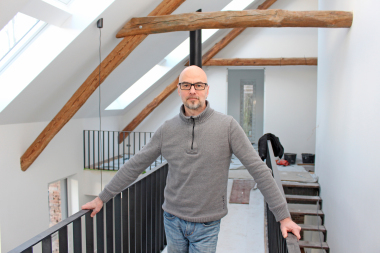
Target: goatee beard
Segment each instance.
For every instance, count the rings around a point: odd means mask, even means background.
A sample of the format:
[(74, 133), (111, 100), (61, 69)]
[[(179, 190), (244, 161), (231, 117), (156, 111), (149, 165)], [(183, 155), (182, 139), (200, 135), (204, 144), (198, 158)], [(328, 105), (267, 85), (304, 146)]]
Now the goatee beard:
[(191, 103), (190, 101), (190, 104), (187, 100), (186, 103), (184, 104), (188, 109), (192, 110), (196, 110), (202, 106), (201, 102), (198, 100), (198, 103)]

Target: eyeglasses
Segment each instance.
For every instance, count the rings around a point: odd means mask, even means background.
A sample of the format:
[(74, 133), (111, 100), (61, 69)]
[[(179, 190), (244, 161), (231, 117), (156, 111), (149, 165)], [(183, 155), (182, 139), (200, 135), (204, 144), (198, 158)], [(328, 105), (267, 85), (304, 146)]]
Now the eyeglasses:
[(181, 91), (182, 90), (190, 90), (192, 85), (193, 87), (194, 85), (194, 89), (197, 90), (205, 90), (205, 88), (207, 85), (207, 83), (198, 82), (193, 84), (191, 83), (185, 82), (181, 82), (183, 83), (179, 83)]

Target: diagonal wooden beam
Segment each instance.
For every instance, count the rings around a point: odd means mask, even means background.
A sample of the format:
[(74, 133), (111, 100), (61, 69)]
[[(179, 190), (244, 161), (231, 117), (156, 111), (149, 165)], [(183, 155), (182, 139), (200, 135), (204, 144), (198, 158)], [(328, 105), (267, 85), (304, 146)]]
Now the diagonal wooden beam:
[[(179, 77), (178, 77), (169, 85), (142, 110), (122, 131), (133, 131), (148, 115), (164, 101), (167, 97), (177, 89), (177, 85), (179, 81)], [(204, 65), (219, 52), (224, 48), (235, 38), (247, 28), (235, 28), (230, 31), (224, 38), (217, 43), (209, 50), (203, 55), (202, 60), (202, 65)], [(261, 10), (266, 9), (273, 5), (277, 0), (266, 0), (257, 8)], [(119, 134), (119, 144), (128, 136), (126, 134)]]
[(278, 10), (254, 10), (232, 11), (202, 12), (185, 13), (181, 14), (150, 17), (132, 18), (121, 30), (117, 35), (118, 38), (128, 36), (140, 34), (152, 34), (179, 31), (191, 31), (201, 29), (217, 29), (234, 28), (257, 27), (306, 27), (329, 28), (347, 28), (351, 27), (353, 19), (353, 13), (341, 11), (296, 11)]
[(243, 58), (221, 59), (212, 59), (207, 62), (204, 66), (279, 66), (300, 65), (312, 65), (317, 66), (317, 60), (316, 56), (311, 58)]
[[(102, 70), (99, 82), (99, 65), (78, 89), (70, 99), (53, 119), (45, 128), (22, 156), (20, 159), (21, 168), (24, 172), (31, 165), (54, 137), (75, 114), (98, 87), (111, 73), (148, 35), (137, 35), (133, 36), (125, 37), (101, 63)], [(171, 13), (179, 7), (185, 0), (163, 0), (148, 16), (153, 16), (166, 15)]]

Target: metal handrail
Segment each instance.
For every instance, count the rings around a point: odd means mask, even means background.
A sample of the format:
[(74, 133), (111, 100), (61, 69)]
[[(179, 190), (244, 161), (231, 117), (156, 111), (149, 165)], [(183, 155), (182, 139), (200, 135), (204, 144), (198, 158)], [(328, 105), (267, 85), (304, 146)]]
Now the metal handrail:
[[(274, 215), (270, 210), (267, 203), (267, 215), (268, 239), (269, 253), (301, 253), (297, 238), (294, 234), (289, 232), (287, 238), (283, 238), (280, 228), (280, 223), (276, 221)], [(281, 180), (278, 170), (270, 139), (267, 142), (267, 154), (266, 163), (269, 168), (272, 169), (273, 176), (280, 191), (285, 200), (286, 199)]]
[[(41, 243), (43, 253), (48, 252), (52, 252), (52, 235), (58, 232), (59, 236), (59, 253), (69, 252), (68, 227), (72, 223), (73, 252), (82, 252), (82, 240), (86, 247), (86, 252), (107, 252), (145, 252), (161, 252), (164, 248), (166, 244), (166, 240), (163, 222), (163, 213), (162, 206), (164, 199), (163, 193), (166, 183), (166, 179), (168, 171), (168, 163), (163, 163), (137, 179), (104, 205), (100, 212), (95, 215), (96, 225), (90, 215), (93, 210), (82, 210), (46, 230), (10, 251), (10, 253), (28, 252), (33, 252), (33, 246)], [(82, 239), (82, 217), (85, 216), (85, 238)], [(95, 228), (96, 246), (94, 239), (94, 226)]]

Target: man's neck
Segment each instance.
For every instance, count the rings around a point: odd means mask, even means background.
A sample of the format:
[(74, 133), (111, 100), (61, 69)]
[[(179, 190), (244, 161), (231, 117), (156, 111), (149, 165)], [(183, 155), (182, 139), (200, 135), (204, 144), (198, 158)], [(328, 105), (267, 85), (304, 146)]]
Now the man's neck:
[(190, 117), (195, 117), (202, 113), (206, 108), (206, 102), (202, 108), (201, 107), (195, 110), (190, 109), (185, 106), (184, 107), (185, 112), (185, 116)]

